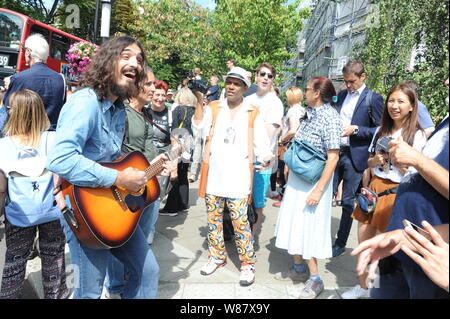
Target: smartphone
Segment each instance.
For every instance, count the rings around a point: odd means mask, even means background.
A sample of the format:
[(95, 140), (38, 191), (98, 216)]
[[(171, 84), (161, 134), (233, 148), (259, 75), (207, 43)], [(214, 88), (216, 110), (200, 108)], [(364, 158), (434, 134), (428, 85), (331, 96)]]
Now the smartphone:
[(402, 222), (405, 228), (409, 226), (419, 233), (422, 232), (429, 235), (429, 232), (424, 229), (421, 227), (411, 222), (406, 219), (405, 218)]

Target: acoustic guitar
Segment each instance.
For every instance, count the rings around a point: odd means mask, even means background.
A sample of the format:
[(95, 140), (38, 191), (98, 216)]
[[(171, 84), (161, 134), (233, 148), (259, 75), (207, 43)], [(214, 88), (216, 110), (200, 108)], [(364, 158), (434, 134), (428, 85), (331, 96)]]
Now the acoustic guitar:
[[(114, 185), (108, 188), (98, 188), (82, 187), (71, 184), (67, 181), (61, 180), (60, 189), (67, 206), (62, 209), (62, 213), (68, 224), (81, 243), (93, 249), (101, 249), (116, 248), (125, 244), (135, 231), (144, 208), (154, 202), (160, 196), (160, 188), (156, 175), (161, 172), (165, 161), (161, 159), (151, 165), (143, 154), (137, 150), (123, 156), (113, 162), (99, 163), (103, 166), (121, 171), (128, 167), (132, 167), (145, 172), (148, 182), (139, 192), (134, 193)], [(166, 154), (171, 161), (178, 160), (181, 154), (189, 152), (193, 145), (192, 139), (186, 129), (181, 129), (175, 139), (172, 135), (172, 149)]]

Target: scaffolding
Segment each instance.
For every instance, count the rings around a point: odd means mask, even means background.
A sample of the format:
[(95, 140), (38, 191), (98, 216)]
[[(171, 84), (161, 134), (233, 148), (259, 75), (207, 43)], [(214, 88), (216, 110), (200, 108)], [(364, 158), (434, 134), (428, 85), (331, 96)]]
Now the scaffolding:
[(286, 74), (287, 80), (281, 88), (293, 86), (305, 87), (310, 78), (316, 76), (324, 76), (330, 78), (338, 89), (342, 84), (342, 68), (348, 60), (355, 45), (361, 43), (365, 40), (365, 35), (364, 31), (367, 26), (372, 23), (370, 14), (375, 10), (368, 0), (315, 0), (312, 4), (312, 16), (306, 21), (304, 29), (298, 34), (297, 57), (286, 64), (290, 67), (296, 69), (296, 73)]

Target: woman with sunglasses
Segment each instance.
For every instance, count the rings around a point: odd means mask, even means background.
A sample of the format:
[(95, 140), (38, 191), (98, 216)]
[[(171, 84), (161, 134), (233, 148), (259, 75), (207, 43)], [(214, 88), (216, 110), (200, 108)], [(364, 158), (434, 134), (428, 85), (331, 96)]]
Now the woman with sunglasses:
[[(46, 131), (50, 128), (50, 122), (45, 112), (44, 105), (39, 95), (33, 91), (26, 89), (22, 89), (13, 93), (10, 97), (10, 117), (4, 128), (5, 137), (0, 140), (0, 212), (5, 210), (6, 217), (5, 222), (6, 244), (5, 264), (3, 271), (0, 299), (20, 299), (22, 292), (27, 262), (33, 247), (33, 242), (38, 232), (40, 255), (42, 262), (42, 281), (45, 299), (67, 298), (69, 294), (66, 282), (64, 248), (65, 250), (65, 237), (59, 221), (60, 212), (57, 206), (53, 206), (54, 198), (52, 193), (53, 187), (53, 175), (45, 169), (46, 152), (51, 149), (54, 141), (55, 133)], [(5, 204), (5, 200), (7, 193), (10, 200)]]
[[(315, 77), (308, 82), (305, 92), (307, 106), (306, 115), (293, 139), (300, 141), (306, 141), (310, 143), (327, 158), (326, 163), (320, 178), (316, 183), (310, 183), (303, 180), (295, 172), (290, 171), (286, 189), (280, 210), (275, 230), (276, 238), (275, 246), (286, 250), (293, 256), (294, 266), (287, 270), (276, 274), (274, 279), (281, 280), (290, 280), (306, 282), (304, 287), (299, 293), (299, 299), (314, 299), (323, 291), (324, 285), (318, 271), (317, 258), (324, 259), (332, 257), (331, 229), (332, 197), (332, 182), (333, 174), (339, 158), (340, 137), (342, 130), (342, 123), (338, 113), (332, 105), (336, 98), (336, 92), (331, 80), (323, 77)], [(303, 259), (307, 260), (308, 267), (304, 264)]]

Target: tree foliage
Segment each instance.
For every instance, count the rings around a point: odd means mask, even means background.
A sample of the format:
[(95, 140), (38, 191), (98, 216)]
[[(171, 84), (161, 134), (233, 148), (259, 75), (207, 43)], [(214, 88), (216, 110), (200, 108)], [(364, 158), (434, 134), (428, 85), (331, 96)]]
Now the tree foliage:
[(44, 0), (0, 0), (0, 7), (9, 9), (26, 15), (32, 18), (48, 24), (52, 23), (54, 18), (55, 12), (59, 5), (61, 0), (53, 0), (46, 2), (51, 4), (49, 8), (46, 7), (46, 3)]
[(289, 49), (296, 45), (296, 34), (302, 29), (303, 21), (309, 14), (309, 9), (299, 9), (301, 0), (293, 1), (289, 5), (287, 0), (218, 0), (213, 22), (219, 35), (218, 39), (221, 47), (221, 51), (225, 57), (234, 58), (240, 66), (250, 70), (255, 69), (257, 65), (263, 62), (268, 62), (272, 64), (279, 70), (285, 61), (293, 57)]
[[(96, 0), (63, 0), (61, 5), (58, 9), (57, 13), (58, 21), (57, 19), (58, 28), (79, 37), (90, 41), (94, 41), (94, 21), (96, 5)], [(110, 36), (119, 33), (131, 34), (130, 27), (139, 19), (139, 17), (136, 5), (130, 0), (113, 0), (112, 3), (111, 15)], [(66, 24), (66, 19), (71, 13), (71, 11), (66, 11), (67, 5), (74, 4), (79, 7), (80, 19), (80, 27), (74, 28)], [(98, 33), (95, 42), (99, 43), (100, 25), (100, 20), (98, 23)], [(99, 20), (101, 17), (101, 6), (99, 12)]]
[(156, 76), (169, 82), (173, 88), (182, 77), (195, 67), (210, 71), (215, 69), (218, 63), (218, 52), (214, 50), (217, 35), (211, 26), (210, 17), (208, 10), (197, 5), (191, 0), (143, 0), (140, 4), (142, 14), (132, 27), (132, 31), (140, 38), (146, 49), (150, 66), (154, 69)]
[[(444, 100), (449, 91), (442, 84), (448, 76), (449, 67), (448, 63), (449, 57), (448, 51), (449, 37), (449, 2), (437, 0), (422, 1), (418, 0), (373, 0), (372, 4), (377, 5), (379, 9), (378, 23), (372, 27), (366, 30), (367, 36), (365, 43), (355, 50), (355, 56), (364, 62), (368, 76), (367, 84), (376, 91), (386, 96), (390, 89), (402, 81), (413, 80), (420, 85), (420, 99), (427, 106), (434, 121), (437, 122), (444, 117), (448, 110)], [(410, 65), (412, 52), (416, 52), (413, 65)]]

